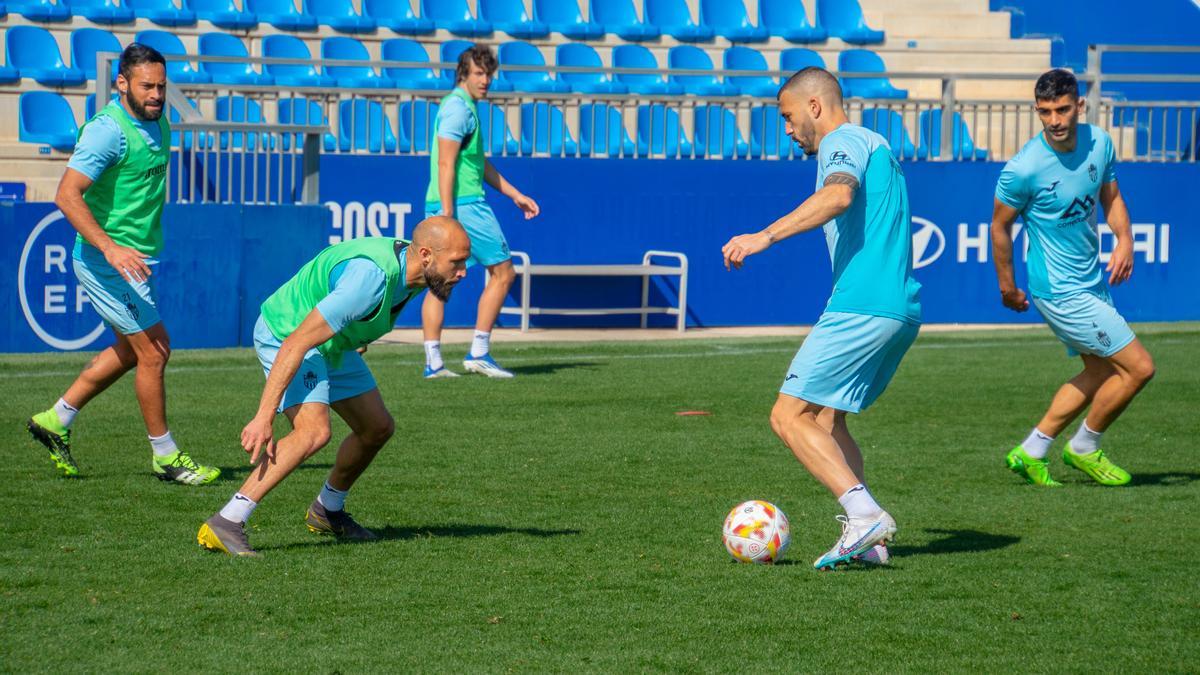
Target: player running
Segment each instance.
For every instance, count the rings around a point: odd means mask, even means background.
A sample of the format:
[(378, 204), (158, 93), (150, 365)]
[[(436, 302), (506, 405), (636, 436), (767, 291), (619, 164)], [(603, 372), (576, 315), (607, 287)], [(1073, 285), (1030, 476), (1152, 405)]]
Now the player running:
[(779, 105), (789, 135), (809, 154), (818, 155), (817, 191), (797, 208), (758, 233), (734, 236), (722, 249), (726, 267), (741, 268), (745, 258), (797, 233), (823, 227), (832, 259), (834, 288), (827, 306), (791, 364), (770, 417), (772, 428), (804, 466), (837, 497), (844, 510), (841, 538), (813, 564), (817, 569), (829, 569), (857, 557), (884, 562), (888, 556), (881, 546), (896, 533), (896, 521), (876, 502), (866, 486), (863, 456), (846, 425), (846, 414), (864, 411), (882, 394), (920, 329), (919, 285), (912, 276), (911, 221), (905, 178), (885, 139), (874, 132), (848, 123), (838, 82), (827, 70), (810, 66), (793, 75), (779, 91)]
[(56, 204), (77, 232), (72, 265), (94, 308), (115, 333), (116, 343), (96, 355), (52, 408), (32, 416), (26, 428), (48, 450), (57, 470), (67, 477), (80, 473), (72, 454), (70, 429), (79, 410), (132, 369), (136, 368), (134, 388), (152, 448), (152, 473), (163, 480), (192, 485), (209, 483), (218, 477), (219, 469), (200, 465), (176, 446), (166, 420), (164, 373), (170, 354), (169, 337), (157, 310), (156, 276), (152, 273), (163, 246), (161, 218), (166, 196), (166, 172), (169, 160), (169, 125), (163, 114), (166, 86), (165, 60), (156, 50), (134, 42), (122, 52), (116, 84), (121, 100), (110, 103), (85, 124), (57, 191)]
[[(490, 336), (506, 295), (516, 277), (508, 245), (494, 214), (484, 198), (484, 182), (508, 197), (531, 219), (540, 213), (539, 205), (507, 181), (486, 158), (476, 103), (486, 97), (498, 63), (489, 47), (475, 46), (461, 53), (457, 63), (455, 89), (441, 101), (433, 129), (437, 140), (431, 151), (431, 178), (426, 195), (426, 217), (441, 215), (454, 217), (461, 222), (471, 238), (471, 264), (479, 263), (488, 270), (488, 280), (479, 300), (473, 342), (463, 364), (465, 370), (497, 378), (512, 378), (513, 373), (500, 367), (490, 355)], [(422, 309), (422, 318), (426, 359), (424, 378), (454, 377), (459, 374), (445, 367), (440, 348), (441, 333), (444, 321), (444, 301), (432, 293), (426, 295)]]
[(1109, 284), (1118, 285), (1131, 277), (1133, 265), (1130, 217), (1116, 180), (1113, 142), (1099, 126), (1078, 123), (1085, 106), (1074, 74), (1057, 68), (1042, 75), (1035, 85), (1035, 107), (1044, 129), (1006, 164), (997, 184), (991, 230), (993, 253), (1003, 305), (1021, 313), (1030, 307), (1025, 292), (1016, 286), (1012, 261), (1012, 226), (1017, 216), (1022, 215), (1029, 244), (1027, 267), (1030, 297), (1054, 333), (1066, 345), (1068, 356), (1080, 355), (1084, 369), (1059, 389), (1045, 414), (1025, 440), (1006, 455), (1006, 466), (1030, 483), (1050, 487), (1062, 485), (1050, 476), (1046, 457), (1053, 440), (1090, 405), (1087, 416), (1063, 451), (1063, 461), (1103, 485), (1118, 486), (1130, 482), (1130, 475), (1107, 458), (1099, 446), (1103, 434), (1155, 373), (1154, 361), (1114, 306), (1100, 268), (1096, 207), (1101, 205), (1117, 242), (1106, 267)]
[[(358, 350), (392, 330), (397, 316), (409, 300), (426, 287), (445, 302), (455, 284), (464, 276), (471, 247), (466, 232), (450, 217), (435, 217), (418, 224), (411, 243), (395, 238), (359, 238), (325, 248), (262, 304), (254, 335), (256, 350), (267, 377), (258, 412), (242, 431), (241, 442), (255, 468), (230, 501), (200, 527), (197, 537), (202, 547), (236, 556), (257, 556), (246, 535), (244, 524), (261, 500), (306, 459), (330, 441), (330, 407), (346, 422), (352, 432), (342, 441), (328, 479), (305, 515), (309, 530), (347, 540), (372, 540), (376, 535), (357, 523), (344, 508), (346, 494), (393, 433), (394, 425), (372, 375)], [(276, 442), (272, 434), (272, 422), (279, 411), (292, 423), (292, 431)]]

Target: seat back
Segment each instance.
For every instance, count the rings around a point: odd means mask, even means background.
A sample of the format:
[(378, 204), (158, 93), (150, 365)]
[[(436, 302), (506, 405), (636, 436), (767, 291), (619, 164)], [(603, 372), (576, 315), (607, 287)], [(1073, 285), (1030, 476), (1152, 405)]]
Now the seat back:
[(564, 24), (587, 23), (576, 0), (533, 0), (534, 15), (539, 20), (552, 24)]
[[(70, 36), (70, 42), (72, 66), (83, 71), (88, 80), (95, 80), (97, 76), (97, 64), (96, 53), (101, 52), (121, 52), (122, 48), (118, 39), (109, 31), (93, 28), (81, 28), (72, 32)], [(114, 80), (118, 72), (114, 62), (111, 72)]]
[[(5, 35), (7, 64), (22, 69), (29, 68), (38, 69), (62, 69), (66, 68), (54, 37), (45, 29), (33, 26), (13, 26), (8, 29)], [(49, 109), (57, 104), (43, 102), (51, 100), (44, 97), (32, 97), (29, 105), (45, 106)]]
[(396, 138), (382, 106), (379, 102), (359, 99), (340, 101), (339, 106), (339, 144), (342, 150), (358, 150), (365, 149), (371, 152), (377, 153), (385, 150), (391, 152), (396, 150)]
[(589, 5), (592, 18), (594, 22), (604, 25), (625, 26), (640, 24), (632, 0), (590, 0)]
[(818, 22), (824, 26), (832, 34), (867, 27), (858, 0), (816, 0), (816, 10)]
[(409, 0), (363, 0), (364, 12), (371, 17), (391, 19), (412, 19), (416, 17)]
[(780, 55), (780, 71), (787, 71), (796, 72), (807, 67), (815, 67), (826, 68), (825, 62), (821, 55), (815, 51), (810, 49), (797, 47), (781, 50)]
[(256, 14), (265, 15), (298, 15), (301, 13), (292, 0), (245, 0), (247, 10)]
[(637, 147), (639, 155), (665, 155), (669, 157), (676, 157), (687, 153), (684, 147), (688, 145), (677, 111), (662, 104), (642, 104), (637, 109)]
[(759, 21), (760, 25), (768, 28), (773, 31), (798, 28), (810, 27), (803, 3), (795, 0), (758, 0)]
[(399, 107), (399, 125), (402, 137), (408, 139), (410, 150), (417, 152), (426, 152), (430, 150), (432, 144), (434, 125), (440, 105), (436, 102), (425, 100), (415, 100), (402, 103)]
[[(449, 63), (453, 64), (457, 62), (461, 53), (474, 46), (473, 42), (465, 40), (448, 40), (441, 43), (440, 50), (440, 60), (445, 63)], [(443, 69), (442, 76), (454, 84), (456, 77), (455, 68)]]
[(309, 13), (321, 19), (356, 18), (360, 16), (354, 8), (349, 0), (304, 0), (305, 5)]
[[(413, 40), (402, 38), (394, 38), (382, 41), (381, 52), (382, 60), (409, 62), (429, 62), (429, 57), (423, 45)], [(412, 67), (384, 68), (385, 75), (394, 79), (406, 82), (435, 79), (437, 77), (433, 69)]]
[[(370, 57), (365, 46), (356, 39), (348, 37), (328, 37), (321, 41), (321, 59), (370, 61)], [(373, 69), (367, 66), (325, 66), (326, 73), (336, 78), (371, 78), (377, 75)]]
[[(284, 34), (275, 34), (264, 37), (262, 43), (262, 48), (264, 57), (311, 59), (312, 55), (304, 41), (292, 35)], [(268, 74), (280, 77), (317, 77), (318, 73), (314, 65), (265, 64), (265, 69)]]
[(521, 154), (548, 154), (552, 156), (561, 156), (565, 149), (568, 154), (574, 154), (574, 143), (567, 128), (562, 110), (556, 106), (543, 102), (521, 104)]
[(19, 101), (19, 126), (21, 131), (36, 134), (78, 134), (78, 125), (75, 119), (70, 105), (63, 96), (55, 92), (39, 91), (29, 91), (21, 94)]
[(508, 126), (505, 112), (503, 108), (491, 104), (486, 101), (479, 101), (476, 105), (480, 128), (483, 130), (483, 142), (488, 153), (492, 155), (511, 154), (516, 153), (519, 147)]
[(497, 23), (518, 23), (530, 21), (530, 17), (522, 0), (479, 0), (478, 8), (481, 19)]
[[(644, 46), (633, 44), (628, 44), (614, 47), (612, 52), (613, 68), (656, 68), (660, 67), (653, 53)], [(617, 81), (632, 85), (645, 85), (662, 83), (663, 79), (661, 75), (647, 74), (615, 74)]]
[[(556, 50), (556, 64), (560, 66), (593, 67), (599, 68), (603, 67), (600, 57), (592, 47), (583, 43), (565, 43), (559, 45)], [(573, 73), (562, 72), (558, 74), (560, 80), (572, 84), (607, 82), (609, 78), (601, 72)]]
[[(943, 111), (939, 109), (921, 111), (918, 118), (918, 135), (920, 148), (926, 150), (929, 157), (941, 157), (941, 135), (943, 120)], [(968, 127), (961, 113), (954, 111), (951, 122), (952, 129), (951, 142), (952, 158), (958, 160), (969, 160), (984, 157), (984, 153), (976, 147)]]
[[(691, 45), (679, 45), (670, 49), (668, 53), (668, 68), (673, 69), (702, 70), (713, 70), (714, 66), (708, 54), (701, 48)], [(710, 75), (671, 75), (670, 80), (687, 87), (718, 85), (717, 77)]]
[(694, 127), (695, 149), (698, 156), (719, 156), (725, 158), (735, 157), (738, 145), (744, 143), (737, 125), (736, 115), (733, 111), (717, 105), (700, 105), (694, 109)]
[(903, 116), (898, 112), (891, 110), (870, 108), (862, 110), (862, 126), (871, 129), (885, 138), (892, 150), (893, 155), (901, 159), (912, 158), (916, 157), (916, 150), (904, 124)]
[[(764, 71), (768, 70), (766, 59), (758, 50), (752, 48), (740, 46), (735, 46), (725, 50), (723, 55), (724, 69), (729, 70), (755, 70)], [(774, 85), (774, 79), (766, 76), (731, 76), (727, 78), (729, 82), (737, 86), (746, 88), (764, 83)]]
[(754, 27), (750, 20), (745, 6), (741, 0), (700, 0), (700, 24), (719, 29)]
[(189, 7), (197, 12), (211, 13), (216, 12), (240, 12), (232, 0), (187, 0)]
[[(528, 42), (520, 41), (510, 41), (500, 45), (498, 52), (498, 59), (502, 67), (509, 65), (545, 66), (545, 61), (539, 49)], [(526, 71), (506, 71), (502, 69), (500, 73), (501, 79), (509, 80), (515, 85), (544, 83), (554, 81), (548, 72)]]
[[(244, 43), (237, 37), (232, 34), (221, 32), (202, 33), (198, 41), (200, 55), (217, 56), (248, 57), (248, 52)], [(256, 73), (249, 63), (239, 63), (227, 62), (221, 63), (200, 61), (202, 69), (215, 76), (229, 76), (252, 75)]]
[(751, 154), (756, 156), (779, 157), (783, 158), (790, 157), (793, 153), (793, 142), (786, 132), (786, 122), (780, 114), (778, 106), (773, 104), (753, 107), (750, 112)]
[(624, 128), (622, 111), (618, 108), (601, 103), (588, 103), (580, 106), (579, 115), (579, 140), (582, 153), (589, 155), (606, 155), (617, 156), (623, 152), (627, 153), (631, 150), (632, 142)]
[[(165, 56), (177, 56), (186, 55), (186, 50), (180, 40), (174, 33), (160, 30), (144, 30), (135, 35), (134, 41), (144, 45), (152, 47)], [(167, 72), (168, 80), (184, 78), (197, 72), (190, 62), (174, 60), (167, 59)]]
[(438, 21), (450, 21), (475, 20), (465, 0), (421, 0), (422, 16)]
[(684, 0), (645, 0), (644, 9), (644, 15), (647, 22), (662, 28), (678, 26), (689, 26), (696, 25)]

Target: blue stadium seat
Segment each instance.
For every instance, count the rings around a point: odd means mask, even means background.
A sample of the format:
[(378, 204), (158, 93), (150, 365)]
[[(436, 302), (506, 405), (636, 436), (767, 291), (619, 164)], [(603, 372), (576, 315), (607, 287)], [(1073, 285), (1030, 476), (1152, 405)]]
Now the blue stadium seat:
[[(725, 70), (767, 71), (768, 67), (764, 56), (758, 50), (747, 47), (736, 46), (725, 50), (723, 58)], [(763, 74), (762, 76), (730, 76), (726, 79), (744, 94), (757, 97), (775, 98), (781, 84), (774, 79)]]
[(486, 101), (480, 101), (476, 104), (480, 127), (484, 130), (483, 142), (486, 150), (490, 155), (515, 155), (519, 149), (519, 144), (512, 134), (507, 122), (506, 114), (503, 108), (491, 104)]
[[(676, 95), (684, 93), (683, 87), (676, 82), (664, 80), (663, 76), (652, 74), (625, 74), (619, 73), (615, 75), (616, 81), (627, 86), (630, 92), (645, 95)], [(614, 68), (658, 69), (660, 67), (653, 53), (642, 45), (622, 45), (612, 48), (612, 63)]]
[(304, 31), (315, 30), (319, 24), (316, 17), (297, 8), (294, 0), (246, 0), (246, 8), (255, 14), (260, 21), (265, 22), (279, 29), (289, 31)]
[(762, 42), (767, 40), (769, 36), (766, 27), (752, 25), (742, 0), (700, 0), (700, 24), (713, 29), (716, 34), (733, 42)]
[(655, 26), (664, 34), (669, 35), (680, 41), (687, 42), (698, 42), (711, 40), (714, 36), (714, 32), (711, 28), (698, 25), (692, 18), (685, 0), (644, 0), (644, 9), (643, 14), (647, 22)]
[(436, 27), (460, 36), (471, 37), (485, 36), (494, 32), (491, 23), (474, 17), (467, 5), (466, 0), (421, 0), (422, 16), (432, 19)]
[(887, 141), (892, 150), (893, 155), (900, 159), (913, 159), (917, 157), (917, 151), (905, 127), (902, 115), (898, 112), (885, 109), (863, 109), (862, 114), (862, 126), (873, 130), (883, 136)]
[(131, 8), (115, 4), (112, 0), (61, 0), (65, 5), (69, 7), (73, 15), (82, 17), (94, 23), (105, 24), (122, 24), (135, 22), (135, 14)]
[(54, 92), (31, 91), (21, 94), (19, 100), (19, 141), (47, 145), (64, 152), (73, 150), (78, 132), (78, 127), (69, 103), (60, 95)]
[(741, 135), (734, 111), (718, 105), (699, 105), (694, 110), (694, 126), (695, 148), (697, 156), (709, 156), (730, 159), (735, 157), (744, 158), (749, 154), (749, 146)]
[[(339, 86), (349, 88), (396, 88), (396, 84), (391, 78), (382, 76), (373, 68), (368, 66), (325, 66), (325, 74), (335, 77)], [(356, 39), (347, 37), (332, 37), (321, 40), (321, 58), (327, 59), (367, 61), (371, 60), (365, 46)]]
[[(275, 82), (270, 75), (257, 73), (251, 64), (243, 62), (208, 62), (200, 60), (200, 69), (212, 77), (212, 82), (226, 84), (270, 85)], [(228, 33), (214, 31), (201, 34), (198, 42), (200, 56), (214, 56), (247, 58), (248, 54), (245, 44), (237, 37)]]
[(636, 147), (624, 127), (622, 111), (618, 107), (600, 103), (586, 103), (580, 106), (579, 115), (579, 148), (582, 156), (600, 155), (633, 157), (636, 151)]
[[(72, 32), (70, 36), (71, 59), (73, 67), (82, 71), (88, 80), (97, 80), (97, 62), (96, 53), (101, 52), (114, 52), (119, 53), (123, 50), (120, 42), (113, 34), (106, 30), (91, 28), (80, 28)], [(118, 73), (117, 63), (113, 61), (111, 73), (114, 82)]]
[(14, 67), (7, 65), (0, 65), (0, 84), (7, 84), (19, 82), (20, 78), (19, 71)]
[[(298, 87), (321, 86), (333, 87), (337, 85), (337, 80), (332, 76), (320, 73), (314, 65), (264, 64), (264, 71), (274, 79), (277, 85)], [(262, 41), (262, 52), (264, 57), (304, 59), (312, 59), (311, 53), (304, 41), (292, 35), (275, 34), (264, 37)]]
[(805, 48), (788, 48), (780, 51), (780, 70), (793, 73), (808, 67), (815, 67), (826, 68), (825, 62), (819, 53), (813, 50)]
[(342, 151), (359, 150), (365, 149), (373, 153), (396, 151), (398, 144), (390, 123), (385, 114), (383, 107), (379, 102), (360, 99), (340, 101), (339, 106), (339, 147)]
[[(266, 122), (261, 105), (257, 101), (241, 96), (231, 95), (217, 97), (215, 104), (215, 117), (217, 121), (242, 122), (256, 124), (262, 124)], [(274, 139), (267, 134), (255, 134), (243, 132), (220, 132), (219, 137), (220, 148), (224, 150), (230, 148), (241, 148), (244, 142), (249, 149), (254, 150), (261, 142), (265, 148), (269, 141), (269, 146), (273, 149), (275, 145)]]
[(829, 33), (823, 28), (812, 25), (808, 20), (803, 3), (793, 0), (758, 0), (759, 25), (766, 28), (770, 35), (780, 37), (790, 42), (805, 43), (826, 41)]
[(817, 0), (816, 9), (818, 21), (828, 32), (830, 37), (837, 37), (848, 43), (855, 44), (873, 44), (882, 43), (885, 38), (885, 32), (869, 28), (866, 24), (858, 0)]
[[(320, 103), (301, 97), (279, 99), (277, 103), (278, 119), (279, 124), (316, 125), (329, 125)], [(290, 149), (294, 142), (298, 148), (303, 147), (304, 136), (300, 134), (285, 134), (282, 138), (282, 146), (285, 151)], [(323, 137), (323, 143), (325, 151), (331, 151), (335, 148), (336, 140), (332, 134), (326, 133)]]
[(547, 71), (507, 71), (505, 65), (545, 66), (545, 62), (539, 49), (528, 42), (513, 41), (499, 45), (498, 58), (501, 65), (498, 80), (510, 82), (517, 91), (563, 93), (571, 91), (569, 84), (555, 80)]
[(72, 15), (70, 9), (66, 5), (53, 3), (48, 0), (7, 0), (7, 10), (15, 14), (19, 14), (29, 20), (39, 22), (58, 22), (69, 21)]
[(571, 137), (562, 110), (556, 106), (543, 102), (521, 104), (521, 154), (523, 155), (576, 156), (579, 147)]
[(358, 13), (349, 0), (303, 0), (305, 10), (314, 16), (320, 25), (328, 26), (339, 32), (348, 33), (367, 33), (375, 31), (377, 27), (376, 21), (369, 16)]
[[(9, 66), (15, 67), (22, 78), (32, 79), (45, 86), (56, 87), (78, 85), (86, 81), (84, 73), (79, 69), (68, 67), (63, 61), (54, 37), (45, 29), (32, 26), (13, 26), (7, 30), (5, 44), (7, 62)], [(57, 104), (47, 104), (39, 103), (35, 105), (53, 106)]]
[[(395, 81), (398, 87), (408, 89), (433, 90), (448, 90), (452, 85), (442, 78), (431, 68), (403, 67), (384, 68), (384, 75)], [(402, 38), (396, 38), (382, 41), (381, 52), (382, 60), (405, 62), (429, 62), (429, 57), (423, 45), (413, 40)]]
[(232, 0), (186, 0), (190, 9), (194, 10), (199, 19), (208, 21), (218, 27), (228, 30), (241, 31), (250, 30), (257, 27), (257, 17), (251, 12), (239, 10), (234, 4)]
[(415, 100), (402, 103), (399, 107), (399, 147), (401, 152), (428, 152), (431, 148), (434, 125), (440, 105), (436, 102), (425, 100)]
[(636, 137), (637, 155), (642, 158), (650, 155), (672, 157), (692, 157), (693, 146), (686, 137), (677, 111), (662, 104), (644, 104), (638, 106)]
[[(441, 43), (440, 50), (440, 61), (444, 63), (456, 64), (461, 53), (473, 46), (472, 42), (464, 40), (449, 40)], [(501, 92), (513, 92), (513, 85), (510, 81), (493, 78), (490, 87), (490, 91)], [(453, 87), (455, 83), (455, 72), (454, 67), (442, 70), (442, 77), (446, 80), (449, 87)]]
[[(607, 73), (597, 72), (577, 73), (560, 72), (558, 76), (560, 81), (568, 84), (573, 92), (596, 94), (625, 94), (630, 89), (624, 84), (612, 81)], [(563, 43), (556, 48), (556, 66), (592, 67), (599, 68), (603, 67), (600, 57), (591, 46), (581, 43)]]
[[(89, 93), (85, 99), (85, 111), (84, 122), (89, 121), (95, 116), (96, 110), (96, 93)], [(115, 101), (119, 100), (119, 92), (113, 91), (109, 100)]]
[(434, 22), (430, 18), (419, 17), (415, 14), (409, 0), (364, 0), (364, 13), (374, 18), (380, 27), (388, 28), (397, 33), (411, 35), (419, 35), (432, 34), (435, 30)]
[[(701, 96), (735, 96), (739, 94), (738, 88), (731, 84), (722, 82), (714, 75), (670, 75), (670, 80), (682, 86), (686, 93)], [(691, 70), (713, 70), (713, 64), (706, 51), (691, 45), (679, 45), (670, 49), (668, 53), (668, 68), (674, 70), (680, 69)]]
[[(856, 97), (865, 98), (901, 99), (908, 97), (908, 92), (894, 87), (886, 77), (876, 78), (841, 78), (843, 94), (846, 98)], [(840, 52), (838, 59), (838, 70), (844, 72), (869, 73), (886, 73), (886, 68), (881, 58), (874, 52), (864, 49), (851, 49)]]
[[(927, 157), (934, 158), (940, 157), (943, 114), (941, 109), (921, 111), (918, 118), (918, 143), (917, 156), (923, 159)], [(961, 114), (955, 111), (952, 117), (952, 134), (951, 139), (952, 157), (956, 160), (987, 160), (990, 152), (985, 148), (977, 148), (971, 136), (970, 131)]]
[(606, 33), (615, 34), (623, 40), (636, 42), (657, 39), (660, 34), (659, 28), (638, 19), (632, 0), (589, 0), (589, 10), (592, 23), (601, 25)]
[(576, 0), (533, 0), (534, 12), (534, 18), (547, 24), (552, 31), (574, 40), (583, 40), (598, 39), (604, 36), (604, 29), (602, 25), (596, 24), (585, 19)]
[[(201, 133), (193, 131), (180, 132), (174, 128), (171, 132), (171, 147), (179, 147), (186, 151), (191, 151), (195, 145), (203, 149), (215, 148), (216, 144), (215, 134), (207, 132)], [(176, 125), (182, 120), (177, 108), (168, 104), (168, 117), (171, 125)], [(187, 98), (193, 108), (197, 108), (197, 102), (193, 99)]]
[(545, 37), (549, 34), (550, 28), (546, 23), (534, 20), (526, 10), (523, 0), (479, 0), (479, 12), (481, 18), (492, 23), (495, 30), (502, 31), (513, 37), (523, 39), (532, 39)]
[(171, 27), (194, 26), (197, 22), (196, 13), (190, 9), (177, 7), (173, 0), (124, 0), (124, 4), (131, 8), (137, 18), (144, 18), (156, 24)]
[(804, 154), (786, 133), (786, 122), (781, 116), (777, 105), (754, 106), (750, 112), (750, 156), (757, 158), (762, 157), (769, 157), (788, 158), (794, 154)]
[(146, 30), (136, 34), (134, 41), (154, 48), (167, 58), (167, 72), (168, 80), (184, 84), (212, 82), (212, 78), (208, 73), (198, 70), (187, 61), (171, 58), (186, 55), (186, 51), (182, 43), (176, 35), (167, 31), (155, 30)]

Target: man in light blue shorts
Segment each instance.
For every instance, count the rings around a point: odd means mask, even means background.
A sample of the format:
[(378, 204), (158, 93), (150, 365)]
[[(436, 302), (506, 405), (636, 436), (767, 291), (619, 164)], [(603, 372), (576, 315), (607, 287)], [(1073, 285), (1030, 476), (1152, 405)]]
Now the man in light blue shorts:
[(136, 369), (134, 386), (152, 450), (152, 474), (163, 480), (189, 485), (207, 484), (219, 476), (218, 468), (199, 465), (176, 445), (167, 424), (164, 373), (170, 353), (169, 337), (157, 310), (154, 268), (163, 245), (161, 218), (166, 195), (166, 172), (169, 160), (169, 126), (163, 114), (166, 83), (164, 57), (153, 49), (134, 42), (121, 55), (117, 85), (121, 100), (109, 103), (84, 125), (57, 192), (56, 203), (78, 233), (73, 256), (74, 270), (91, 303), (116, 336), (115, 344), (98, 353), (53, 407), (31, 417), (26, 426), (35, 439), (48, 449), (53, 463), (64, 476), (79, 474), (72, 452), (70, 429), (77, 412), (131, 369)]
[[(490, 335), (515, 275), (507, 242), (496, 218), (484, 197), (484, 182), (510, 198), (529, 220), (539, 214), (538, 204), (506, 181), (487, 159), (476, 103), (486, 97), (498, 64), (494, 55), (487, 46), (475, 46), (461, 53), (457, 64), (455, 89), (441, 101), (434, 125), (436, 140), (431, 153), (431, 177), (426, 196), (426, 216), (443, 215), (457, 218), (471, 237), (471, 263), (483, 265), (488, 271), (488, 281), (479, 300), (474, 336), (469, 353), (463, 362), (464, 370), (498, 378), (511, 378), (513, 373), (500, 367), (490, 355)], [(423, 375), (428, 379), (458, 376), (445, 366), (439, 347), (444, 320), (444, 303), (431, 293), (425, 297), (422, 312), (426, 366)]]
[(920, 328), (919, 285), (912, 276), (911, 221), (905, 178), (885, 139), (874, 132), (848, 123), (838, 82), (827, 70), (811, 67), (794, 74), (779, 91), (779, 105), (789, 135), (809, 154), (818, 155), (817, 191), (801, 205), (760, 232), (735, 236), (722, 248), (726, 266), (740, 268), (747, 256), (760, 252), (779, 240), (822, 226), (833, 265), (833, 291), (826, 308), (792, 362), (771, 415), (771, 427), (807, 469), (837, 497), (843, 509), (842, 534), (835, 546), (813, 563), (817, 569), (832, 569), (847, 561), (884, 562), (889, 558), (885, 544), (896, 533), (896, 522), (875, 500), (866, 487), (862, 452), (846, 427), (846, 414), (864, 411), (883, 393)]
[(1051, 487), (1062, 485), (1050, 476), (1046, 456), (1055, 438), (1090, 405), (1089, 413), (1063, 451), (1063, 461), (1103, 485), (1118, 486), (1130, 482), (1130, 474), (1113, 463), (1099, 447), (1102, 435), (1154, 374), (1154, 361), (1114, 306), (1099, 264), (1100, 251), (1097, 230), (1097, 205), (1102, 207), (1117, 242), (1107, 264), (1108, 284), (1117, 285), (1131, 278), (1133, 247), (1129, 214), (1117, 183), (1113, 142), (1098, 126), (1078, 123), (1085, 106), (1075, 76), (1058, 68), (1042, 75), (1035, 85), (1035, 107), (1045, 129), (1023, 147), (1004, 167), (996, 188), (992, 226), (993, 253), (1003, 305), (1023, 313), (1030, 306), (1025, 292), (1016, 286), (1012, 260), (1012, 226), (1018, 215), (1023, 217), (1029, 244), (1027, 266), (1030, 297), (1052, 330), (1066, 346), (1068, 355), (1082, 358), (1083, 370), (1059, 389), (1043, 417), (1023, 442), (1006, 455), (1006, 466), (1032, 484)]
[[(394, 423), (359, 349), (391, 331), (403, 307), (424, 288), (446, 300), (455, 284), (465, 275), (470, 249), (469, 237), (457, 222), (444, 216), (423, 220), (414, 230), (412, 244), (401, 239), (372, 237), (353, 239), (325, 248), (264, 302), (254, 333), (256, 352), (267, 377), (257, 414), (242, 431), (241, 442), (256, 467), (225, 506), (202, 524), (196, 537), (201, 547), (235, 556), (257, 556), (245, 533), (245, 523), (260, 501), (306, 459), (321, 449), (330, 439), (330, 408), (346, 422), (352, 432), (342, 441), (325, 484), (305, 514), (308, 530), (350, 541), (372, 540), (376, 535), (356, 522), (345, 509), (346, 494), (393, 433)], [(290, 420), (293, 430), (276, 443), (272, 431), (274, 417), (281, 412)]]

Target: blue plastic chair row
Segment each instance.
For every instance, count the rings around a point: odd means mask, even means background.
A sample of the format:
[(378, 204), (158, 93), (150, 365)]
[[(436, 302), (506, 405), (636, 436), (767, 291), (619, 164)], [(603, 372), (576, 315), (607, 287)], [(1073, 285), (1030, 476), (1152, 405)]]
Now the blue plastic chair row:
[[(940, 109), (922, 111), (918, 116), (919, 146), (914, 144), (905, 126), (902, 115), (898, 111), (883, 109), (865, 109), (862, 113), (862, 125), (884, 136), (896, 157), (900, 159), (916, 159), (939, 158), (941, 154), (941, 132), (943, 113)], [(951, 120), (952, 128), (951, 145), (952, 157), (957, 160), (986, 160), (989, 156), (989, 150), (977, 147), (972, 138), (968, 126), (960, 113), (954, 112)]]

